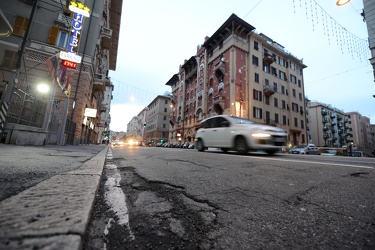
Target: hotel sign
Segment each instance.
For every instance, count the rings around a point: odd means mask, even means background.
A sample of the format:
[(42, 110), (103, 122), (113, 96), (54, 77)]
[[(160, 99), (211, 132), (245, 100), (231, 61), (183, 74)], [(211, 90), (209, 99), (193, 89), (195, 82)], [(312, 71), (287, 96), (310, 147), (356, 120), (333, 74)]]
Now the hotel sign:
[(89, 17), (90, 15), (90, 9), (86, 6), (79, 2), (75, 2), (71, 1), (69, 7), (69, 8), (73, 13), (74, 11), (72, 26), (72, 31), (71, 29), (72, 34), (69, 41), (68, 52), (71, 53), (76, 54), (75, 50), (78, 46), (80, 38), (82, 27), (83, 17)]

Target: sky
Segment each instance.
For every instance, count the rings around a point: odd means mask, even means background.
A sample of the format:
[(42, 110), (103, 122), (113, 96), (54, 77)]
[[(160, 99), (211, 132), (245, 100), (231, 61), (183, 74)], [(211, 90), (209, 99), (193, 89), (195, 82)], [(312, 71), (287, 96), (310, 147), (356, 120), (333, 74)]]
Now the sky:
[(369, 59), (371, 55), (368, 46), (368, 37), (367, 26), (362, 17), (363, 0), (351, 0), (349, 4), (340, 7), (336, 6), (336, 0), (194, 0), (187, 1), (173, 0), (141, 0), (137, 1), (123, 0), (122, 14), (116, 71), (110, 71), (109, 75), (114, 86), (113, 99), (111, 105), (111, 122), (110, 129), (114, 131), (126, 131), (126, 126), (134, 116), (138, 115), (155, 97), (171, 91), (170, 87), (165, 84), (179, 69), (185, 60), (196, 54), (197, 46), (202, 45), (206, 36), (211, 36), (233, 13), (256, 28), (256, 33), (263, 33), (280, 44), (292, 54), (302, 60), (307, 67), (304, 72), (305, 96), (311, 100), (327, 104), (346, 112), (356, 111), (370, 119), (371, 123), (375, 124), (375, 100), (372, 96), (375, 92), (374, 75)]

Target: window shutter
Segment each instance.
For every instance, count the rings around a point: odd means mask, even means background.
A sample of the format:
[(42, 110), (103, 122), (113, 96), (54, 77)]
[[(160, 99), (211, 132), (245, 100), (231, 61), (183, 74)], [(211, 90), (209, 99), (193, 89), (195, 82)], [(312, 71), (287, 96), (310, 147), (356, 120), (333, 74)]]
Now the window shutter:
[(48, 40), (47, 42), (48, 44), (52, 44), (55, 45), (57, 41), (57, 39), (59, 32), (59, 28), (56, 26), (51, 26), (50, 31), (48, 36)]
[(25, 31), (28, 24), (28, 19), (20, 16), (16, 16), (16, 18), (13, 25), (13, 34), (19, 36), (23, 36), (24, 32)]

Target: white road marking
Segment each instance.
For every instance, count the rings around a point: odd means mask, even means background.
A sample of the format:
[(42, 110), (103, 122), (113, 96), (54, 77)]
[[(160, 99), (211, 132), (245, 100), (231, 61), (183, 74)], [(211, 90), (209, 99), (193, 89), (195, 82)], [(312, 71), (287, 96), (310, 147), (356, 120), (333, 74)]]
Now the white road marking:
[[(118, 219), (118, 223), (123, 226), (125, 226), (129, 229), (131, 239), (134, 239), (135, 237), (131, 230), (129, 223), (129, 213), (126, 202), (126, 197), (123, 191), (120, 186), (121, 176), (117, 171), (117, 167), (115, 164), (107, 163), (106, 166), (107, 169), (115, 170), (116, 172), (113, 176), (108, 178), (105, 184), (105, 202), (112, 208), (109, 210), (113, 211)], [(112, 219), (110, 218), (104, 233), (108, 232)], [(110, 157), (112, 157), (112, 152), (110, 149)], [(109, 157), (106, 158), (109, 159)]]
[(275, 161), (291, 162), (298, 163), (305, 163), (321, 165), (337, 166), (341, 166), (357, 168), (374, 169), (374, 167), (367, 166), (353, 165), (337, 163), (319, 162), (310, 161), (292, 160), (288, 159), (272, 158), (261, 157), (255, 156), (241, 156), (239, 157), (244, 157), (257, 159), (261, 159)]

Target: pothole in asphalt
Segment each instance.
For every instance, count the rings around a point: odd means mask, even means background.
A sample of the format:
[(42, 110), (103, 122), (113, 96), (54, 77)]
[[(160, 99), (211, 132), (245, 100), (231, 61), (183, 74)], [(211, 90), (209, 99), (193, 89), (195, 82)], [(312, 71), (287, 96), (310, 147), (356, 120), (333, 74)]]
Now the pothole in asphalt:
[[(198, 200), (188, 195), (183, 188), (169, 183), (148, 181), (136, 173), (133, 167), (125, 167), (114, 169), (114, 165), (121, 166), (119, 159), (107, 161), (108, 168), (104, 170), (103, 178), (93, 213), (92, 219), (84, 248), (91, 249), (98, 249), (90, 246), (91, 242), (97, 246), (101, 244), (106, 249), (176, 249), (211, 249), (218, 235), (216, 231), (219, 227), (216, 219), (218, 208), (207, 202)], [(125, 209), (115, 209), (105, 202), (111, 194), (106, 191), (105, 183), (111, 183), (122, 190), (125, 195), (126, 203), (116, 202), (128, 207)], [(116, 211), (123, 211), (129, 219), (129, 223), (125, 225)], [(118, 183), (110, 179), (117, 175), (121, 177)]]

